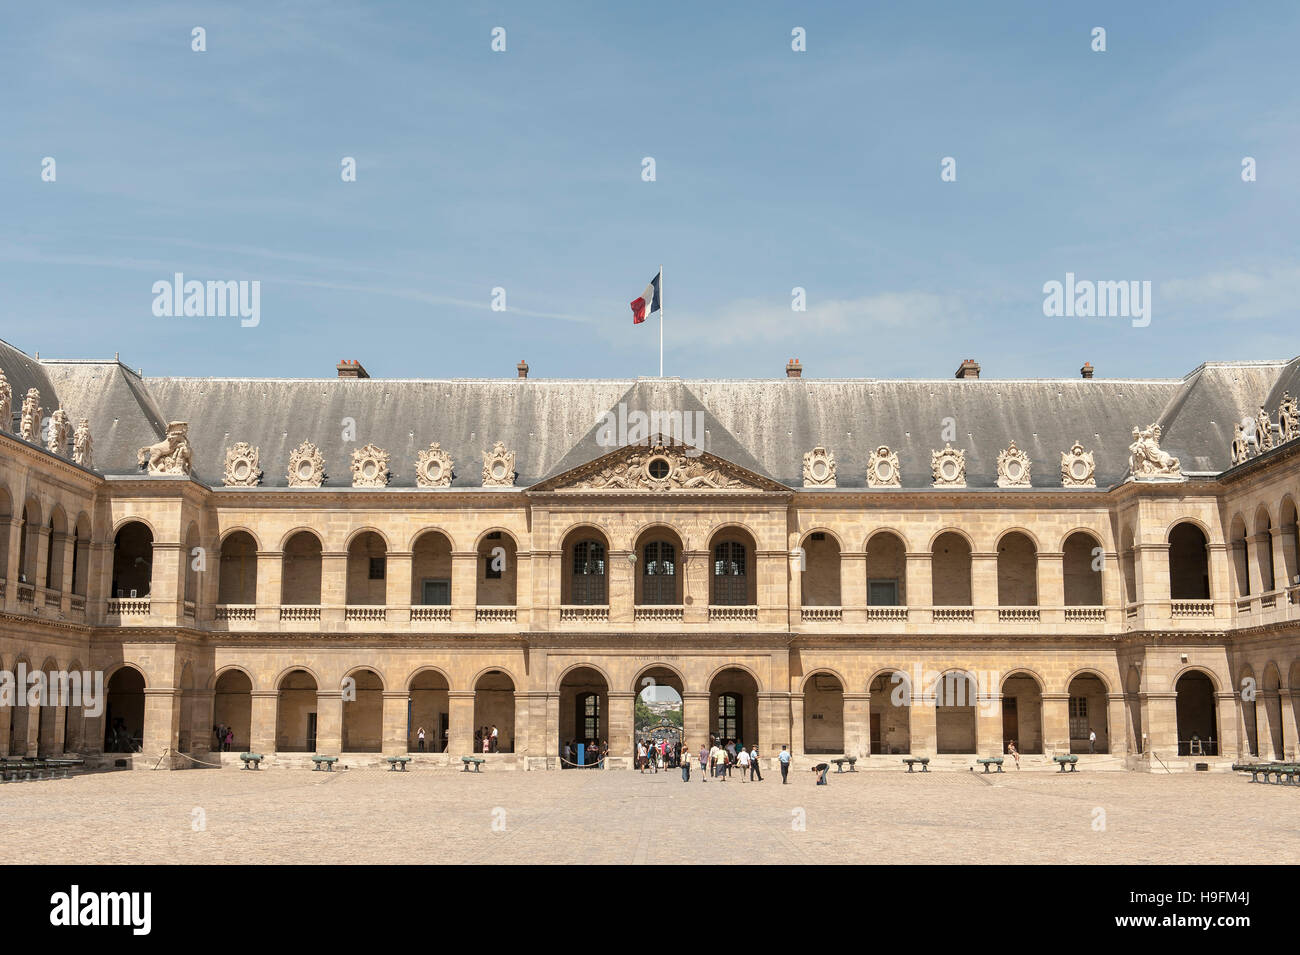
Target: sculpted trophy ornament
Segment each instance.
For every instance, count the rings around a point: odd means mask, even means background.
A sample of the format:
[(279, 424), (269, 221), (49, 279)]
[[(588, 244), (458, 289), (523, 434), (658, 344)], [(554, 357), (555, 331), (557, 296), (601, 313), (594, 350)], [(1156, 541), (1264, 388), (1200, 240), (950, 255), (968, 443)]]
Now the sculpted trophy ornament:
[(1027, 453), (1017, 448), (1014, 439), (1008, 447), (999, 453), (997, 460), (997, 486), (1002, 487), (1030, 487), (1030, 460)]
[(73, 437), (73, 460), (77, 465), (89, 469), (93, 468), (93, 447), (91, 433), (88, 418), (83, 417), (80, 420)]
[(439, 442), (432, 442), (428, 449), (419, 451), (417, 455), (416, 474), (417, 486), (424, 488), (436, 488), (449, 487), (454, 474), (454, 464), (450, 456), (441, 449)]
[(1129, 448), (1130, 452), (1129, 466), (1132, 479), (1139, 481), (1184, 481), (1179, 460), (1159, 448), (1161, 429), (1158, 424), (1153, 423), (1145, 430), (1134, 427), (1132, 433), (1134, 440)]
[(290, 455), (287, 475), (289, 487), (305, 487), (320, 488), (325, 477), (324, 461), (320, 451), (314, 443), (304, 440)]
[(146, 468), (150, 474), (168, 474), (189, 475), (191, 467), (192, 454), (188, 439), (188, 422), (173, 421), (169, 422), (165, 439), (153, 445), (139, 449), (137, 457), (138, 467)]
[(803, 487), (836, 487), (836, 465), (833, 452), (829, 452), (823, 446), (818, 446), (803, 455)]
[(1063, 487), (1096, 487), (1094, 455), (1090, 452), (1085, 450), (1077, 440), (1068, 452), (1061, 452), (1061, 479)]
[(943, 451), (932, 451), (932, 463), (933, 487), (958, 488), (965, 488), (965, 463), (964, 450), (954, 449), (947, 443)]
[(515, 452), (507, 450), (503, 442), (497, 441), (490, 451), (483, 452), (484, 460), (482, 474), (482, 486), (510, 487), (514, 485), (515, 473)]
[(0, 431), (9, 432), (12, 426), (12, 388), (8, 382), (2, 370), (0, 370)]
[(867, 471), (867, 483), (870, 488), (879, 488), (900, 487), (900, 469), (898, 455), (886, 446), (879, 446), (870, 454)]
[(1270, 415), (1261, 404), (1256, 415), (1256, 438), (1260, 454), (1274, 447), (1273, 436), (1273, 428)]
[[(1300, 410), (1296, 398), (1290, 396), (1289, 392), (1285, 391), (1278, 410), (1278, 423), (1281, 442), (1286, 442), (1300, 438)], [(0, 402), (3, 401), (3, 389), (0, 387)]]
[(371, 443), (352, 452), (351, 468), (353, 475), (353, 486), (375, 488), (388, 485), (389, 475), (388, 463), (389, 459), (388, 452)]
[(239, 442), (227, 449), (223, 479), (223, 485), (234, 487), (253, 487), (259, 484), (263, 473), (259, 466), (260, 450), (245, 442)]
[(30, 388), (27, 393), (21, 407), (20, 435), (24, 440), (34, 444), (38, 444), (42, 413), (39, 392), (36, 388)]
[(68, 414), (60, 408), (55, 410), (51, 417), (47, 437), (47, 449), (50, 453), (61, 456), (65, 453), (72, 434), (72, 426)]

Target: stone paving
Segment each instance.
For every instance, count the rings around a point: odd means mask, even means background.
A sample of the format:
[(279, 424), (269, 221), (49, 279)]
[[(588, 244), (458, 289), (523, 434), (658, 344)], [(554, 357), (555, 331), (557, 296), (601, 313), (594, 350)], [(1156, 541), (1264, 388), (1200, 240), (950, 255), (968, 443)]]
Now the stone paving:
[[(499, 773), (349, 771), (331, 774), (287, 769), (252, 772), (213, 769), (175, 772), (122, 771), (0, 786), (0, 863), (597, 863), (1242, 863), (1293, 863), (1300, 854), (1300, 787), (1254, 784), (1232, 774), (1149, 775), (1132, 773), (983, 775), (965, 772), (835, 774), (820, 788), (809, 771), (792, 771), (789, 786), (771, 773), (760, 783), (701, 781), (696, 771), (687, 785), (676, 771), (644, 776), (632, 771)], [(205, 827), (195, 832), (196, 809), (201, 810)]]

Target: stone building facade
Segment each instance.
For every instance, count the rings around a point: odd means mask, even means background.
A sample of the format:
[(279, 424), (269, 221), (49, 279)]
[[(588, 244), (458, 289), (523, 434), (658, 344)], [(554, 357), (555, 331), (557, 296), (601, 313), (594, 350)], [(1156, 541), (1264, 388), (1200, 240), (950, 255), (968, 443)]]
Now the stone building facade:
[[(651, 681), (680, 693), (688, 744), (715, 733), (757, 744), (763, 754), (970, 754), (1087, 752), (1090, 744), (1135, 769), (1296, 754), (1300, 703), (1300, 570), (1297, 559), (1300, 442), (1291, 394), (1300, 393), (1300, 361), (1207, 363), (1181, 379), (1064, 379), (984, 380), (969, 359), (950, 380), (815, 380), (795, 361), (771, 380), (547, 380), (526, 377), (496, 380), (378, 380), (347, 360), (332, 379), (149, 379), (117, 362), (40, 360), (0, 344), (0, 670), (103, 672), (109, 699), (98, 716), (72, 704), (0, 706), (0, 750), (7, 754), (75, 752), (151, 766), (215, 761), (214, 725), (231, 727), (235, 746), (291, 763), (314, 751), (365, 759), (417, 751), (416, 728), (425, 728), (432, 763), (476, 751), (478, 727), (498, 728), (496, 763), (524, 769), (557, 768), (563, 740), (607, 739), (614, 767), (630, 763), (635, 696)], [(24, 405), (43, 410), (41, 433), (23, 430)]]

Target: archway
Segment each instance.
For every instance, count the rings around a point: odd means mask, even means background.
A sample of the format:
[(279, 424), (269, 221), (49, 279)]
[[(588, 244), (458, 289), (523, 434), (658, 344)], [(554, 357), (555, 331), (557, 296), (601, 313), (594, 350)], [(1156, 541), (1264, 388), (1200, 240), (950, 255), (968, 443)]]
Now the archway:
[[(383, 684), (379, 675), (372, 670), (365, 668), (352, 671), (348, 676), (353, 683), (345, 683), (343, 699), (342, 748), (345, 752), (368, 753), (380, 752), (382, 748), (383, 716)], [(348, 694), (349, 685), (355, 693)]]
[(1217, 718), (1213, 682), (1205, 672), (1198, 670), (1189, 670), (1180, 677), (1175, 685), (1178, 756), (1218, 756)]
[(1037, 574), (1037, 554), (1035, 544), (1025, 533), (1014, 531), (1006, 534), (998, 541), (997, 549), (998, 605), (1005, 607), (1019, 607), (1038, 606)]
[(281, 604), (292, 606), (319, 606), (321, 602), (322, 564), (322, 545), (316, 535), (308, 531), (299, 531), (292, 535), (283, 548)]
[(1063, 546), (1064, 601), (1066, 606), (1080, 606), (1099, 607), (1104, 604), (1103, 587), (1103, 566), (1101, 546), (1097, 538), (1086, 532), (1079, 531), (1069, 535)]
[(515, 606), (517, 598), (517, 549), (515, 541), (503, 531), (493, 531), (486, 534), (478, 545), (476, 601), (479, 606)]
[(38, 551), (41, 535), (41, 510), (38, 502), (34, 499), (29, 499), (24, 505), (22, 522), (20, 527), (19, 566), (19, 581), (33, 585), (37, 584)]
[(314, 677), (304, 669), (293, 669), (281, 679), (278, 688), (276, 743), (276, 752), (315, 752), (317, 732), (317, 683)]
[(751, 534), (739, 528), (732, 527), (719, 530), (710, 541), (711, 569), (710, 604), (717, 606), (727, 606), (756, 605), (755, 545)]
[(936, 749), (939, 754), (968, 754), (977, 752), (977, 727), (976, 708), (978, 701), (977, 683), (970, 674), (962, 671), (948, 671), (940, 677), (935, 686), (936, 722)]
[[(675, 671), (663, 665), (653, 665), (641, 671), (633, 681), (633, 689), (636, 694), (634, 701), (633, 742), (634, 750), (637, 741), (649, 738), (675, 738), (689, 747), (693, 741), (695, 749), (706, 740), (706, 728), (698, 726), (684, 727), (684, 683)], [(695, 739), (687, 738), (688, 731)]]
[(868, 606), (905, 606), (908, 601), (906, 581), (906, 548), (901, 538), (892, 532), (884, 531), (875, 534), (868, 540), (866, 561), (867, 591)]
[[(1067, 690), (1070, 749), (1071, 753), (1110, 753), (1109, 694), (1106, 686), (1100, 678), (1090, 673), (1081, 673), (1071, 680)], [(1090, 733), (1096, 733), (1095, 746), (1090, 747)]]
[(609, 687), (601, 673), (590, 666), (579, 666), (566, 673), (559, 686), (559, 737), (556, 751), (563, 754), (566, 742), (572, 744), (568, 761), (562, 768), (571, 768), (578, 763), (576, 744), (584, 745), (582, 765), (597, 765), (596, 748), (609, 739)]
[(72, 575), (72, 586), (73, 594), (85, 598), (88, 592), (87, 585), (91, 543), (91, 524), (89, 516), (83, 512), (78, 517), (75, 527), (74, 536)]
[(566, 605), (601, 606), (608, 604), (609, 544), (604, 534), (591, 527), (581, 527), (573, 530), (567, 535), (563, 544), (563, 563), (564, 571), (561, 581), (561, 603)]
[(653, 527), (642, 534), (637, 543), (636, 604), (649, 606), (660, 605), (683, 605), (682, 585), (683, 575), (681, 571), (684, 551), (680, 538), (676, 533), (664, 527)]
[(1262, 507), (1256, 513), (1255, 542), (1256, 564), (1261, 584), (1261, 593), (1270, 593), (1277, 588), (1273, 555), (1272, 527), (1269, 514), (1266, 508)]
[(30, 673), (32, 665), (20, 656), (13, 664), (15, 701), (11, 711), (9, 726), (9, 736), (7, 752), (9, 756), (22, 756), (35, 755), (34, 751), (29, 754), (29, 731), (32, 708), (27, 705), (27, 687), (18, 680), (19, 674)]
[(1133, 605), (1137, 603), (1136, 566), (1137, 558), (1133, 532), (1132, 528), (1125, 528), (1122, 533), (1120, 557), (1124, 590), (1125, 605)]
[(1288, 496), (1283, 500), (1279, 516), (1279, 529), (1281, 533), (1281, 544), (1282, 564), (1280, 568), (1283, 586), (1291, 586), (1300, 583), (1300, 528), (1298, 524), (1296, 503)]
[[(450, 540), (440, 531), (426, 531), (419, 536), (412, 547), (411, 604), (426, 606), (450, 606), (452, 601), (452, 548)], [(438, 742), (440, 748), (443, 742), (440, 736)], [(426, 725), (426, 733), (431, 729)]]
[(113, 559), (113, 577), (111, 596), (117, 598), (142, 598), (150, 595), (151, 585), (153, 535), (147, 526), (136, 520), (123, 525), (115, 535)]
[(1208, 543), (1203, 531), (1195, 524), (1185, 521), (1175, 526), (1169, 536), (1169, 563), (1170, 597), (1174, 600), (1199, 600), (1210, 599), (1208, 552)]
[(1237, 514), (1231, 523), (1229, 535), (1229, 543), (1232, 560), (1232, 565), (1237, 584), (1237, 595), (1242, 598), (1251, 594), (1249, 542), (1244, 520)]
[(802, 544), (804, 565), (801, 576), (801, 604), (808, 607), (837, 607), (841, 605), (841, 555), (839, 543), (834, 536), (823, 531), (814, 531), (807, 536)]
[(954, 606), (967, 607), (971, 605), (971, 548), (969, 542), (960, 534), (950, 531), (939, 535), (932, 546), (932, 602), (934, 606)]
[(758, 689), (756, 681), (747, 671), (737, 668), (728, 668), (717, 674), (710, 683), (710, 731), (714, 739), (723, 742), (730, 739), (750, 746), (760, 744), (757, 701)]
[(483, 752), (483, 739), (488, 737), (490, 745), (492, 727), (497, 727), (496, 752), (513, 753), (515, 736), (514, 721), (515, 717), (514, 682), (506, 673), (500, 670), (490, 670), (480, 677), (475, 686), (474, 713), (475, 739), (475, 752)]
[(227, 728), (232, 732), (233, 739), (229, 749), (235, 752), (247, 751), (251, 744), (252, 684), (247, 674), (240, 670), (230, 669), (221, 674), (215, 684), (213, 706), (213, 749), (225, 749), (223, 739)]
[(145, 694), (146, 682), (141, 672), (130, 666), (122, 666), (113, 674), (107, 685), (104, 725), (105, 729), (104, 752), (140, 752), (143, 739), (145, 710)]
[(912, 691), (910, 680), (904, 671), (896, 670), (877, 675), (870, 684), (870, 753), (875, 754), (906, 754), (911, 752), (910, 727), (910, 715)]
[(1006, 678), (1002, 686), (1002, 753), (1006, 753), (1008, 744), (1013, 741), (1021, 754), (1043, 754), (1042, 705), (1041, 685), (1032, 675), (1025, 673), (1016, 673)]
[(418, 732), (422, 727), (425, 731), (425, 752), (445, 752), (449, 742), (449, 684), (445, 677), (437, 670), (423, 670), (415, 675), (409, 686), (408, 752), (420, 752)]
[(252, 605), (256, 603), (257, 567), (257, 546), (251, 535), (244, 531), (236, 531), (227, 536), (221, 544), (219, 565), (218, 604)]
[(48, 590), (59, 592), (69, 590), (64, 559), (65, 547), (68, 535), (68, 522), (62, 507), (54, 505), (48, 526), (47, 543), (46, 576), (44, 584)]
[(1259, 696), (1262, 701), (1268, 728), (1268, 738), (1259, 740), (1261, 757), (1267, 753), (1273, 760), (1285, 760), (1285, 747), (1286, 743), (1282, 717), (1282, 702), (1280, 698), (1280, 673), (1276, 665), (1270, 662), (1265, 668), (1261, 683)]
[(60, 705), (58, 675), (59, 668), (56, 661), (49, 658), (41, 668), (45, 676), (45, 685), (37, 711), (38, 715), (38, 733), (37, 756), (57, 756), (62, 750), (62, 742), (59, 738), (58, 720)]
[(377, 532), (364, 531), (354, 537), (348, 545), (346, 603), (351, 606), (363, 606), (384, 605), (386, 601), (386, 542)]
[(804, 752), (810, 754), (844, 754), (844, 719), (843, 684), (834, 674), (823, 672), (818, 672), (809, 676), (804, 683), (804, 714), (803, 718)]

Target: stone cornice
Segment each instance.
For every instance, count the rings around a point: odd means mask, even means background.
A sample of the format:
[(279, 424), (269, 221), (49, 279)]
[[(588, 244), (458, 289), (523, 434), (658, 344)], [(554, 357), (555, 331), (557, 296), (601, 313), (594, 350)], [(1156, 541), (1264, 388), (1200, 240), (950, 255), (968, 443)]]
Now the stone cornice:
[(31, 444), (16, 435), (0, 430), (0, 453), (9, 452), (16, 458), (23, 459), (39, 467), (52, 469), (70, 478), (75, 478), (86, 490), (95, 491), (105, 483), (105, 476), (85, 468), (53, 453), (42, 447)]

